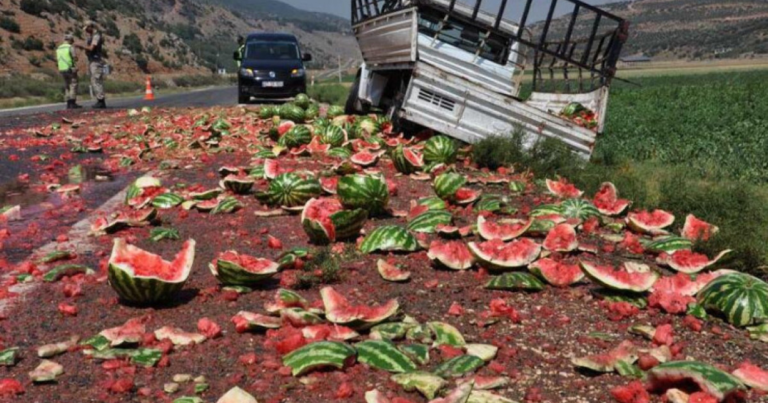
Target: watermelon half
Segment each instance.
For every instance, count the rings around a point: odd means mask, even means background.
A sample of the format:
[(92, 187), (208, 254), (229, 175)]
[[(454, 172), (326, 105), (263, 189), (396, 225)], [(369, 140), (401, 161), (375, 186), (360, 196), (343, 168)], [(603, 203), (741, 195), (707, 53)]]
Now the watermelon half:
[(692, 214), (689, 214), (686, 218), (684, 226), (681, 232), (681, 236), (692, 241), (707, 241), (719, 231), (718, 227), (699, 219)]
[(191, 239), (185, 242), (181, 250), (172, 262), (167, 262), (159, 256), (130, 245), (123, 238), (115, 238), (112, 254), (109, 261), (108, 276), (110, 285), (124, 301), (139, 304), (148, 304), (165, 301), (181, 290), (188, 278), (192, 268), (195, 252), (195, 241)]
[(526, 238), (522, 238), (509, 243), (505, 243), (499, 240), (494, 240), (481, 243), (470, 242), (468, 246), (472, 254), (482, 263), (490, 269), (494, 269), (501, 270), (525, 267), (532, 263), (538, 258), (541, 253), (541, 246), (530, 239)]
[(567, 179), (563, 178), (560, 178), (556, 181), (548, 179), (546, 181), (546, 186), (549, 192), (554, 195), (560, 198), (578, 198), (582, 196), (583, 192), (578, 189), (571, 183)]
[(668, 227), (674, 223), (675, 217), (671, 213), (661, 210), (656, 210), (651, 212), (643, 210), (638, 212), (633, 212), (628, 215), (627, 220), (629, 227), (638, 232), (650, 234), (652, 235), (665, 234), (664, 228)]
[(250, 287), (261, 283), (277, 274), (279, 270), (279, 264), (266, 259), (257, 258), (244, 254), (240, 254), (235, 251), (227, 251), (219, 255), (209, 266), (211, 272), (223, 285)]
[(356, 330), (365, 329), (369, 328), (391, 317), (397, 313), (399, 309), (399, 304), (396, 299), (392, 299), (385, 304), (377, 307), (370, 307), (362, 305), (356, 306), (351, 305), (347, 299), (337, 292), (331, 287), (326, 287), (320, 290), (321, 296), (325, 309), (326, 320), (336, 324), (344, 325)]
[(657, 258), (657, 263), (668, 266), (678, 272), (689, 274), (695, 274), (717, 263), (724, 256), (731, 252), (731, 250), (726, 250), (721, 252), (714, 258), (710, 260), (706, 255), (697, 253), (687, 249), (685, 249), (676, 251), (671, 254), (663, 253)]
[(578, 265), (571, 265), (556, 261), (550, 258), (543, 258), (529, 265), (529, 270), (546, 281), (550, 284), (557, 287), (567, 287), (580, 281), (585, 277), (584, 273)]
[(575, 228), (569, 224), (563, 223), (555, 226), (548, 234), (543, 244), (544, 248), (552, 252), (570, 252), (575, 250), (579, 244), (576, 233)]
[(621, 214), (629, 207), (630, 203), (627, 199), (618, 199), (618, 192), (615, 186), (609, 182), (604, 182), (601, 186), (598, 192), (593, 199), (593, 203), (601, 214), (609, 216), (613, 216)]
[(525, 221), (519, 220), (502, 220), (498, 222), (495, 222), (487, 220), (480, 214), (477, 221), (477, 229), (479, 234), (483, 239), (490, 240), (500, 240), (505, 242), (510, 241), (521, 236), (529, 229), (533, 222), (533, 218)]
[(460, 241), (443, 242), (435, 241), (431, 243), (428, 253), (428, 257), (432, 260), (447, 268), (454, 270), (466, 270), (472, 267), (474, 262), (474, 258), (470, 252), (466, 244)]
[(304, 207), (301, 217), (301, 221), (304, 229), (312, 242), (323, 245), (337, 241), (352, 238), (358, 235), (368, 216), (367, 211), (362, 209), (348, 210), (344, 210), (340, 202), (334, 199), (310, 199)]
[(586, 275), (598, 283), (606, 287), (623, 291), (638, 292), (645, 292), (652, 288), (659, 278), (659, 274), (646, 265), (633, 262), (626, 262), (619, 268), (611, 266), (601, 266), (588, 262), (581, 261), (581, 265)]

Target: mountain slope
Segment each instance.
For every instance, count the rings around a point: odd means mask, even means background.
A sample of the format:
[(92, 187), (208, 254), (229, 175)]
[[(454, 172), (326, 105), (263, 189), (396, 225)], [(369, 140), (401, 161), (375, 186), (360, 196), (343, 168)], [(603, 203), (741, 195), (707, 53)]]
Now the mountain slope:
[(237, 46), (235, 42), (237, 35), (257, 31), (274, 31), (291, 32), (297, 35), (305, 51), (313, 54), (315, 61), (311, 67), (318, 68), (335, 65), (338, 55), (345, 59), (358, 57), (357, 45), (350, 35), (348, 23), (340, 18), (319, 13), (302, 12), (282, 3), (271, 0), (259, 0), (252, 2), (241, 0), (134, 0), (127, 2), (120, 0), (10, 0), (0, 3), (0, 74), (19, 73), (44, 73), (50, 75), (55, 71), (54, 51), (66, 32), (74, 32), (77, 41), (83, 40), (82, 23), (89, 18), (98, 22), (106, 36), (105, 49), (114, 73), (123, 76), (133, 76), (149, 72), (153, 74), (208, 74), (218, 66), (233, 71), (235, 67), (231, 55)]

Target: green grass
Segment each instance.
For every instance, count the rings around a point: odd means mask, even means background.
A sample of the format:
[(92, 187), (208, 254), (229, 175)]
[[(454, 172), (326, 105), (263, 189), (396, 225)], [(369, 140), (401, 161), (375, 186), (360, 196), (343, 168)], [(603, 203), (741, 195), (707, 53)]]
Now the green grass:
[(319, 102), (340, 105), (344, 105), (349, 94), (349, 88), (340, 84), (320, 84), (308, 87), (308, 95), (312, 98)]

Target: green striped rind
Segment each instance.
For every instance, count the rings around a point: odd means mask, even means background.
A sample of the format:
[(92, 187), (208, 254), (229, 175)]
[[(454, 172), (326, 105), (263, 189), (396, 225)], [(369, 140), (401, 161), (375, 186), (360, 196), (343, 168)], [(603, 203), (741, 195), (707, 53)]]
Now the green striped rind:
[(277, 176), (270, 184), (267, 192), (257, 194), (257, 198), (264, 203), (269, 205), (276, 206), (296, 207), (306, 204), (307, 201), (313, 197), (319, 196), (322, 192), (321, 186), (318, 180), (314, 178), (302, 179), (299, 175), (292, 173), (286, 173)]
[(438, 135), (431, 138), (425, 142), (423, 152), (425, 161), (428, 163), (442, 163), (449, 164), (455, 162), (458, 153), (458, 149), (454, 140), (442, 135)]
[(291, 368), (293, 376), (299, 376), (316, 369), (330, 367), (338, 369), (342, 369), (345, 365), (356, 353), (355, 349), (345, 343), (326, 341), (311, 343), (284, 356), (282, 360), (284, 365)]
[(449, 225), (452, 223), (453, 217), (449, 211), (445, 210), (429, 210), (411, 220), (408, 224), (407, 229), (414, 232), (431, 233), (435, 233), (437, 226), (441, 224), (444, 225)]
[(368, 212), (363, 209), (356, 209), (354, 210), (348, 210), (340, 211), (331, 215), (331, 219), (336, 229), (336, 240), (344, 240), (354, 238), (358, 236), (368, 217)]
[(259, 110), (259, 118), (265, 120), (273, 118), (275, 115), (275, 108), (270, 106), (262, 106)]
[(706, 392), (721, 400), (737, 391), (746, 389), (742, 382), (732, 375), (718, 369), (711, 365), (705, 363), (693, 361), (674, 361), (661, 364), (651, 369), (648, 373), (649, 380), (652, 384), (657, 382), (662, 383), (669, 379), (680, 380), (680, 378), (686, 378), (692, 380), (697, 384)]
[(597, 289), (592, 291), (592, 292), (606, 301), (613, 302), (625, 302), (635, 306), (641, 309), (645, 309), (648, 305), (648, 300), (643, 294), (633, 294), (615, 290), (605, 289)]
[(56, 251), (49, 253), (40, 259), (38, 262), (47, 264), (55, 262), (60, 260), (71, 259), (75, 258), (77, 256), (73, 252), (67, 251)]
[(352, 153), (349, 149), (338, 147), (329, 150), (326, 154), (327, 156), (336, 158), (345, 159), (351, 157)]
[(751, 339), (760, 341), (764, 342), (768, 342), (768, 323), (763, 324), (756, 326), (748, 327), (746, 328), (749, 333)]
[(182, 196), (172, 193), (166, 193), (155, 197), (152, 201), (152, 206), (161, 209), (169, 209), (177, 206), (181, 204), (185, 200)]
[(290, 323), (292, 325), (297, 327), (315, 325), (326, 323), (323, 319), (316, 314), (305, 310), (301, 308), (287, 308), (280, 311), (280, 315), (284, 322)]
[(375, 229), (368, 235), (364, 239), (360, 246), (360, 251), (364, 253), (371, 253), (375, 251), (386, 252), (413, 252), (419, 249), (419, 245), (415, 237), (403, 227), (397, 226), (383, 226)]
[(278, 273), (278, 264), (273, 262), (270, 268), (259, 273), (250, 272), (236, 263), (217, 259), (216, 267), (209, 263), (209, 268), (211, 272), (217, 279), (221, 283), (225, 285), (243, 286), (250, 287), (260, 284), (269, 279)]
[(707, 314), (705, 308), (702, 306), (696, 303), (689, 303), (685, 314), (695, 317), (699, 319), (705, 320), (707, 318)]
[(88, 339), (81, 342), (80, 345), (89, 346), (98, 351), (103, 351), (111, 346), (111, 341), (107, 338), (101, 334), (97, 334)]
[(400, 322), (398, 323), (388, 323), (377, 325), (371, 328), (370, 334), (370, 338), (376, 340), (395, 340), (404, 339), (407, 330), (417, 325)]
[(417, 366), (391, 342), (382, 340), (369, 340), (355, 344), (358, 356), (357, 358), (359, 362), (381, 370), (396, 373), (404, 373), (416, 370)]
[[(249, 176), (259, 179), (265, 179), (265, 168), (264, 164), (260, 164), (249, 171)], [(256, 158), (270, 158), (263, 155), (258, 155), (258, 152), (256, 156)], [(269, 153), (269, 154), (274, 156), (271, 152), (271, 150), (264, 150), (259, 152), (264, 152)]]
[(540, 205), (534, 208), (530, 213), (530, 217), (536, 217), (548, 215), (564, 215), (564, 208), (560, 205), (548, 204)]
[(501, 196), (495, 195), (483, 195), (480, 199), (475, 205), (474, 211), (478, 213), (482, 211), (495, 212), (502, 210), (502, 205), (505, 204)]
[[(254, 155), (255, 158), (264, 159), (274, 159), (278, 157), (275, 154), (272, 149), (265, 148), (261, 147)], [(258, 178), (263, 178), (264, 167), (262, 164), (261, 166), (255, 167), (250, 171), (249, 175)], [(262, 173), (259, 176), (259, 170)]]
[(486, 289), (497, 290), (521, 290), (538, 291), (543, 290), (545, 284), (537, 277), (531, 273), (519, 272), (514, 272), (492, 277), (485, 286)]
[(219, 196), (223, 191), (217, 188), (218, 189), (212, 189), (202, 192), (192, 193), (189, 195), (192, 200), (201, 201), (212, 200)]
[(341, 202), (344, 207), (352, 209), (362, 208), (368, 211), (372, 215), (376, 215), (384, 213), (389, 202), (389, 192), (386, 181), (381, 177), (366, 175), (348, 175), (339, 179), (337, 189), (337, 193)]
[(53, 282), (57, 281), (62, 278), (68, 276), (72, 276), (78, 274), (83, 274), (90, 275), (96, 273), (92, 269), (88, 267), (83, 265), (73, 264), (65, 264), (57, 266), (44, 274), (42, 279), (46, 282)]
[(184, 281), (175, 283), (167, 282), (157, 279), (133, 277), (121, 268), (109, 263), (108, 278), (111, 286), (124, 301), (139, 304), (150, 304), (167, 300), (180, 291), (183, 287)]
[(511, 193), (515, 194), (519, 194), (525, 191), (526, 187), (526, 183), (519, 181), (511, 181), (509, 184), (509, 189)]
[(484, 361), (478, 357), (471, 355), (461, 355), (453, 358), (439, 365), (434, 371), (436, 375), (445, 378), (459, 377), (473, 372), (485, 365), (485, 361)]
[(663, 252), (670, 253), (680, 250), (690, 249), (694, 246), (691, 240), (682, 237), (674, 236), (669, 236), (658, 239), (649, 242), (644, 245), (645, 249), (650, 252), (659, 253)]
[(13, 366), (16, 364), (18, 352), (19, 352), (19, 347), (10, 348), (0, 351), (0, 366)]
[(244, 206), (234, 197), (227, 197), (227, 198), (220, 200), (216, 207), (210, 211), (210, 215), (224, 214), (228, 214), (238, 210)]
[(416, 204), (421, 205), (427, 206), (431, 210), (445, 210), (447, 207), (446, 203), (441, 198), (437, 197), (428, 197), (418, 200)]
[(486, 362), (491, 362), (496, 356), (498, 352), (499, 348), (493, 345), (487, 344), (466, 344), (466, 354), (479, 358)]
[(456, 173), (443, 173), (436, 178), (433, 184), (433, 187), (438, 197), (444, 200), (451, 200), (457, 192), (467, 181), (464, 176)]
[(131, 355), (131, 362), (148, 368), (153, 367), (159, 362), (163, 355), (162, 351), (158, 349), (147, 348), (143, 348), (135, 351), (135, 353)]
[(698, 302), (707, 310), (712, 310), (722, 313), (731, 324), (740, 327), (765, 322), (768, 318), (768, 284), (753, 276), (742, 273), (732, 273), (717, 278), (706, 285), (697, 295)]
[(151, 231), (149, 239), (154, 242), (158, 242), (165, 239), (172, 240), (180, 240), (180, 235), (178, 230), (173, 228), (155, 228)]
[(246, 194), (252, 190), (254, 183), (254, 179), (250, 178), (227, 177), (222, 182), (224, 188), (231, 191), (236, 194)]
[(422, 344), (412, 344), (408, 345), (402, 345), (398, 346), (398, 349), (412, 359), (416, 364), (421, 365), (425, 365), (429, 363), (430, 359), (429, 353), (430, 347), (426, 345)]
[(298, 147), (302, 145), (306, 145), (310, 143), (312, 139), (312, 135), (310, 130), (307, 126), (301, 125), (296, 125), (283, 135), (279, 140), (278, 144), (289, 148), (294, 148)]
[(439, 376), (424, 372), (410, 372), (412, 373), (398, 374), (391, 377), (391, 380), (403, 387), (405, 391), (410, 392), (415, 390), (422, 394), (425, 397), (430, 400), (434, 399), (438, 392), (447, 385), (447, 382)]
[(344, 115), (344, 107), (337, 105), (331, 105), (328, 109), (326, 114), (327, 118), (332, 119), (336, 117)]
[(286, 104), (281, 106), (279, 112), (278, 112), (281, 119), (293, 121), (295, 123), (303, 123), (306, 117), (306, 112), (300, 107), (296, 105), (292, 104)]
[(308, 121), (312, 121), (318, 117), (320, 112), (319, 107), (317, 104), (311, 104), (306, 108), (305, 113), (305, 119)]
[(320, 131), (319, 134), (321, 143), (325, 144), (329, 144), (333, 147), (341, 147), (347, 140), (347, 135), (345, 131), (339, 126), (329, 125)]
[(466, 342), (462, 334), (456, 328), (449, 324), (441, 322), (431, 322), (427, 324), (435, 335), (435, 340), (433, 346), (448, 345), (458, 347), (462, 347), (466, 345)]
[[(391, 158), (393, 162), (395, 169), (399, 172), (408, 175), (414, 173), (418, 171), (422, 168), (423, 164), (417, 165), (413, 163), (405, 157), (405, 146), (401, 144), (391, 152)], [(415, 154), (417, 152), (412, 150)]]
[(431, 343), (433, 340), (432, 333), (428, 326), (420, 324), (409, 329), (406, 333), (406, 339), (410, 341), (421, 343)]
[(560, 206), (562, 210), (562, 215), (567, 218), (577, 218), (582, 220), (586, 220), (591, 217), (596, 217), (600, 216), (600, 213), (593, 203), (587, 200), (581, 199), (569, 199), (562, 202)]
[(616, 363), (615, 368), (616, 372), (621, 376), (634, 378), (641, 379), (644, 375), (642, 371), (638, 366), (623, 360), (620, 360)]

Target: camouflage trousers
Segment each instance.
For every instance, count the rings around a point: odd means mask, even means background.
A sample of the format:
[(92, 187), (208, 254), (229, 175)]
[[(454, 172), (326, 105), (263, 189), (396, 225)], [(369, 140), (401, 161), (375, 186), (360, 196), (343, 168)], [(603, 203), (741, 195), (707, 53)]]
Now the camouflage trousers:
[(76, 100), (78, 91), (78, 76), (77, 71), (70, 70), (61, 72), (62, 76), (64, 80), (65, 90), (65, 101), (72, 101)]
[(95, 97), (98, 100), (105, 100), (104, 84), (103, 86), (104, 78), (104, 64), (100, 61), (90, 61), (89, 64), (89, 69), (91, 86)]

